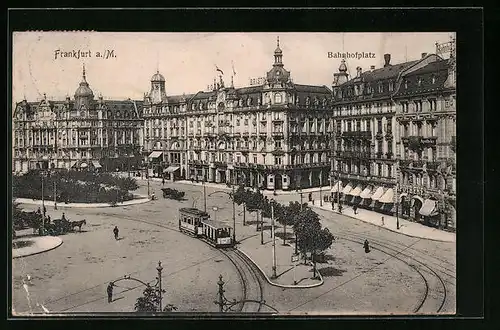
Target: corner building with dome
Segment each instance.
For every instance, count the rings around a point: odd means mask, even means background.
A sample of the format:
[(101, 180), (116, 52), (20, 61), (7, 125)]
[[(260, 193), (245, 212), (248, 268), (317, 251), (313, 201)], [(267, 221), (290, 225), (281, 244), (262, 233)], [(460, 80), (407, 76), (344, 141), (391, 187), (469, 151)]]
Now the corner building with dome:
[(104, 100), (101, 95), (96, 99), (90, 87), (83, 67), (82, 80), (75, 92), (73, 100), (68, 95), (65, 100), (53, 101), (47, 99), (46, 95), (39, 101), (30, 102), (23, 100), (17, 103), (13, 112), (12, 132), (13, 146), (13, 173), (24, 173), (30, 170), (43, 169), (67, 169), (113, 171), (118, 170), (125, 171), (140, 167), (141, 162), (142, 128), (142, 101), (126, 100)]
[(329, 134), (332, 128), (331, 113), (331, 90), (325, 86), (303, 85), (292, 82), (290, 71), (286, 70), (283, 61), (283, 54), (278, 41), (274, 54), (274, 61), (262, 84), (235, 89), (232, 80), (227, 86), (221, 76), (209, 91), (171, 96), (166, 93), (165, 78), (158, 72), (151, 77), (151, 91), (145, 95), (143, 115), (144, 123), (144, 157), (148, 164), (151, 176), (164, 176), (169, 180), (183, 179), (221, 183), (238, 184), (272, 190), (286, 190), (313, 187), (328, 184), (330, 168), (329, 154), (330, 150)]

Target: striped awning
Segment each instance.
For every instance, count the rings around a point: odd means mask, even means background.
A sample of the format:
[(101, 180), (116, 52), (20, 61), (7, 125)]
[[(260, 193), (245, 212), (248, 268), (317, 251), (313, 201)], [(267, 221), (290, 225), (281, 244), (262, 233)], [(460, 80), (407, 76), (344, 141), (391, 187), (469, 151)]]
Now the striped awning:
[(361, 192), (360, 197), (364, 199), (367, 199), (371, 198), (372, 192), (372, 187), (370, 186), (368, 186)]
[(344, 188), (342, 191), (343, 194), (347, 194), (353, 189), (351, 183), (348, 183)]
[(179, 166), (170, 166), (164, 170), (164, 174), (166, 172), (170, 173), (174, 172), (180, 168)]
[(162, 155), (162, 152), (160, 151), (153, 151), (153, 153), (152, 151), (148, 157), (151, 158), (157, 158)]
[(347, 194), (352, 196), (356, 197), (359, 196), (362, 191), (363, 190), (361, 185), (359, 185), (357, 186)]
[(331, 192), (334, 193), (338, 192), (339, 191), (339, 187), (343, 186), (341, 185), (343, 184), (339, 181), (335, 182), (331, 189)]
[(375, 191), (371, 197), (372, 200), (377, 201), (381, 198), (384, 193), (384, 188), (382, 187), (378, 187)]
[(394, 201), (394, 192), (392, 188), (390, 188), (380, 197), (379, 202), (384, 203), (393, 203)]
[(92, 161), (92, 166), (93, 164), (94, 168), (100, 168), (102, 167), (98, 161)]
[(436, 201), (430, 199), (426, 199), (423, 204), (421, 209), (420, 209), (419, 213), (424, 216), (433, 216), (437, 214), (436, 206)]

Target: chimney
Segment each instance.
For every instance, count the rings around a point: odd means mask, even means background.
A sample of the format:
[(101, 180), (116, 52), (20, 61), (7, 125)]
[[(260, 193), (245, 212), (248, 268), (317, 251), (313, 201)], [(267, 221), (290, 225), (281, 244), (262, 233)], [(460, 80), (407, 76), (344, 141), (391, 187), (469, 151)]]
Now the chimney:
[(423, 52), (425, 53), (421, 53), (421, 57), (422, 59), (426, 57), (427, 55), (427, 53)]
[(371, 65), (370, 70), (370, 71), (374, 71), (375, 69), (375, 65)]
[(358, 67), (356, 68), (357, 72), (357, 76), (358, 78), (361, 77), (362, 69), (361, 67)]
[(384, 54), (384, 60), (385, 62), (384, 67), (386, 67), (390, 65), (391, 54)]

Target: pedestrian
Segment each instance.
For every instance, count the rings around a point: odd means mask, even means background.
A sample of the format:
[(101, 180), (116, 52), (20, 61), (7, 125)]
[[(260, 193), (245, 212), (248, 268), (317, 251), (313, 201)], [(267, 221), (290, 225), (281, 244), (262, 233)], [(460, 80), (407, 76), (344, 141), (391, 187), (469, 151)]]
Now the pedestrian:
[(357, 212), (357, 205), (354, 205), (353, 208), (354, 213), (356, 216)]
[(113, 230), (114, 235), (115, 239), (115, 240), (119, 240), (118, 239), (119, 230), (116, 225)]
[(44, 204), (43, 209), (43, 213), (45, 217), (46, 214), (46, 208)]
[(312, 201), (312, 195), (311, 191), (308, 195), (309, 202), (310, 201)]
[(121, 196), (121, 204), (123, 204), (124, 200), (124, 196)]
[(163, 176), (162, 181), (162, 185), (163, 187), (165, 183), (165, 179)]
[(342, 212), (342, 206), (339, 202), (338, 208), (340, 215)]
[(49, 224), (50, 224), (51, 220), (50, 216), (51, 215), (47, 216), (46, 223)]
[(61, 220), (65, 221), (63, 220), (66, 220), (65, 213), (63, 212), (61, 219)]
[(368, 240), (365, 239), (364, 243), (364, 247), (365, 253), (369, 253), (370, 251), (369, 247), (369, 243)]
[(384, 218), (382, 215), (381, 220), (382, 226), (384, 226), (385, 225)]
[(111, 303), (112, 302), (113, 288), (114, 284), (111, 282), (110, 282), (107, 287), (107, 293), (108, 299), (108, 303)]

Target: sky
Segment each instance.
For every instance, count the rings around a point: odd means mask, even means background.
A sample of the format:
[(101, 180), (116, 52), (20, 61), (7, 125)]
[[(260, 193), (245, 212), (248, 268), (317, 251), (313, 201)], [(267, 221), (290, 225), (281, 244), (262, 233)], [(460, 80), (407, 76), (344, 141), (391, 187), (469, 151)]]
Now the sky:
[[(72, 98), (82, 78), (82, 65), (86, 67), (86, 78), (96, 97), (102, 94), (104, 99), (143, 99), (145, 92), (149, 92), (151, 76), (158, 70), (165, 77), (167, 95), (191, 94), (206, 89), (217, 76), (216, 65), (225, 73), (223, 77), (226, 85), (230, 83), (233, 64), (236, 74), (233, 79), (235, 87), (248, 86), (250, 78), (263, 77), (272, 66), (278, 35), (283, 53), (283, 63), (295, 83), (332, 86), (333, 75), (338, 69), (341, 59), (328, 57), (328, 52), (373, 53), (375, 58), (347, 59), (350, 74), (355, 75), (358, 65), (367, 71), (372, 64), (377, 68), (383, 66), (385, 53), (391, 53), (391, 64), (419, 59), (422, 53), (435, 53), (435, 42), (449, 42), (454, 33), (271, 33), (143, 33), (79, 32), (15, 32), (13, 38), (13, 62), (12, 73), (13, 103), (19, 102), (25, 98), (29, 101), (39, 101), (45, 93), (48, 99), (55, 100), (63, 99), (68, 95)], [(91, 57), (79, 58), (55, 56), (56, 51), (90, 53)], [(97, 58), (96, 52), (103, 53), (112, 49), (114, 56), (107, 58)]]

